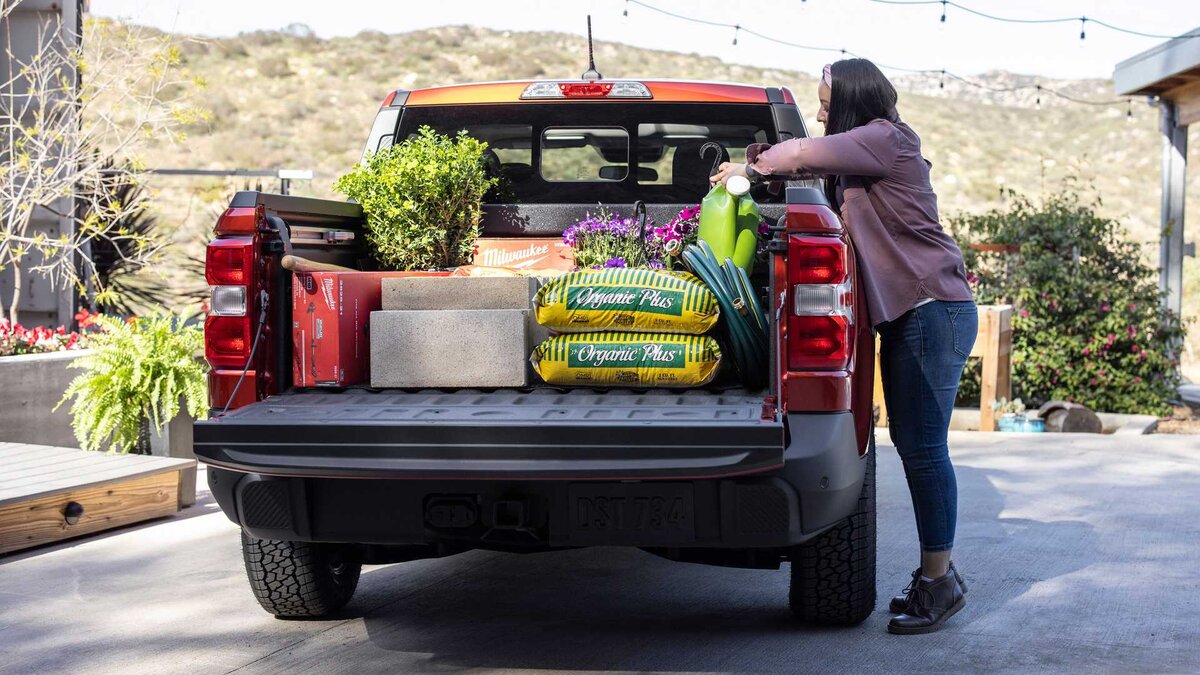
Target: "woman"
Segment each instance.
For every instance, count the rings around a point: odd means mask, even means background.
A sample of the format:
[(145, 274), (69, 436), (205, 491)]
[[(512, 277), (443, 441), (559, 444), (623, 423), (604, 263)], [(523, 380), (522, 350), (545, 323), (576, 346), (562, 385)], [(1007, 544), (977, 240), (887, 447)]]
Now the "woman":
[(890, 435), (903, 462), (915, 513), (920, 543), (920, 565), (902, 594), (893, 598), (890, 608), (897, 615), (887, 626), (891, 633), (911, 634), (935, 631), (963, 606), (965, 587), (950, 561), (956, 522), (957, 485), (947, 446), (948, 427), (961, 373), (977, 333), (977, 315), (960, 250), (939, 224), (936, 200), (918, 135), (896, 115), (896, 89), (875, 65), (865, 59), (848, 59), (825, 66), (818, 90), (821, 105), (817, 120), (825, 125), (825, 137), (788, 140), (774, 146), (756, 145), (747, 149), (748, 164), (723, 163), (713, 183), (741, 174), (752, 180), (784, 178), (800, 174), (824, 175), (826, 195), (841, 215), (855, 247), (871, 320), (881, 337), (881, 374), (890, 422)]

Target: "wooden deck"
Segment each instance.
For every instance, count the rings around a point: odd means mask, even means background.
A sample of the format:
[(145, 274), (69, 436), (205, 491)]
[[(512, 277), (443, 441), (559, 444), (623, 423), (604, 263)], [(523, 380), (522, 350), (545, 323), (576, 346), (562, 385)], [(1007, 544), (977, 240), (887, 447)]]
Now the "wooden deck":
[(181, 508), (181, 484), (186, 470), (195, 466), (195, 460), (133, 455), (111, 455), (62, 447), (0, 442), (0, 554), (97, 532), (175, 513)]

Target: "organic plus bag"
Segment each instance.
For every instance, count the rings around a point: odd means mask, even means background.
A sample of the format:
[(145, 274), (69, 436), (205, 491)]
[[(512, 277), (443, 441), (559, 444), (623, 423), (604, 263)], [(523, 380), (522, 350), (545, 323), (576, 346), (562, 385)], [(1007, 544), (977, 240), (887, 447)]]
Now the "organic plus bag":
[(536, 372), (549, 384), (570, 385), (653, 387), (689, 387), (707, 384), (715, 375), (720, 363), (721, 353), (717, 342), (712, 337), (663, 334), (605, 333), (560, 335), (547, 340), (535, 348), (530, 359)]
[(561, 333), (612, 331), (702, 334), (716, 326), (719, 310), (715, 296), (699, 279), (689, 273), (618, 268), (578, 270), (559, 277), (541, 288), (534, 301), (536, 319), (542, 325)]

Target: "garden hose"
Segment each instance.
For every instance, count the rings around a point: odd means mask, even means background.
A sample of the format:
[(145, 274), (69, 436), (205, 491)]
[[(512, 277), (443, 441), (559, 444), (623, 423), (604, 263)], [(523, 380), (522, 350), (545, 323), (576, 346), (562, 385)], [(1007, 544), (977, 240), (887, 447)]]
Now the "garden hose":
[(766, 386), (769, 372), (769, 345), (767, 333), (768, 321), (744, 271), (727, 258), (723, 264), (719, 264), (710, 247), (702, 240), (685, 249), (681, 257), (689, 270), (703, 281), (714, 294), (721, 309), (726, 340), (743, 385), (749, 389), (760, 389)]

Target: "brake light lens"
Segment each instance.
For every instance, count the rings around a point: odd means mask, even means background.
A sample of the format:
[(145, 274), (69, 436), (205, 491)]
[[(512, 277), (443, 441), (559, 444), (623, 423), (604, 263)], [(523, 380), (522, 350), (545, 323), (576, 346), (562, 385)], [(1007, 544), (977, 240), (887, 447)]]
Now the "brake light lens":
[(798, 236), (794, 235), (790, 237), (789, 250), (789, 266), (796, 270), (793, 284), (835, 284), (845, 281), (847, 268), (846, 259), (846, 246), (841, 240), (820, 236)]
[(250, 324), (249, 318), (245, 316), (227, 316), (209, 315), (205, 322), (205, 356), (213, 368), (244, 368), (249, 358), (251, 345)]
[(215, 229), (216, 235), (254, 234), (256, 230), (257, 216), (254, 208), (227, 208), (218, 219)]
[(538, 82), (527, 85), (520, 98), (524, 100), (541, 99), (586, 98), (592, 99), (605, 98), (636, 98), (649, 99), (653, 97), (648, 87), (641, 82), (621, 81), (604, 82), (584, 81), (580, 82)]
[(228, 238), (212, 240), (207, 247), (205, 273), (209, 285), (246, 285), (250, 283), (253, 273), (253, 238)]

